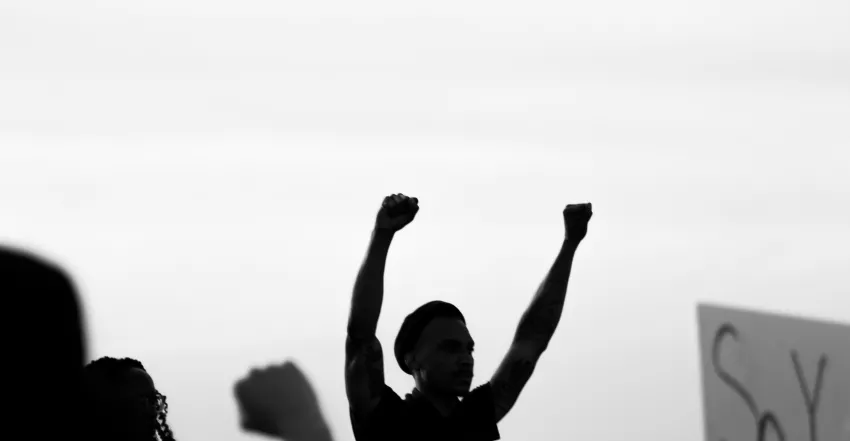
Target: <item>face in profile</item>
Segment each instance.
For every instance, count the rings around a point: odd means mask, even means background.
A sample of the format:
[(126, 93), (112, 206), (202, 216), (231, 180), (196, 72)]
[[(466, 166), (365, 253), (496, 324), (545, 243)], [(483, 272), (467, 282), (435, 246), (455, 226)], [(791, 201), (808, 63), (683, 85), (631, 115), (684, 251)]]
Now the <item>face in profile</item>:
[(119, 390), (121, 398), (128, 406), (128, 413), (139, 426), (153, 429), (156, 419), (156, 408), (158, 400), (158, 393), (152, 379), (144, 370), (137, 368), (132, 368), (126, 373), (124, 381)]
[(434, 390), (456, 396), (465, 396), (470, 390), (473, 376), (474, 360), (473, 356), (474, 342), (463, 322), (459, 319), (438, 317), (433, 320), (424, 328), (417, 345), (414, 358), (414, 367), (418, 369), (424, 382)]

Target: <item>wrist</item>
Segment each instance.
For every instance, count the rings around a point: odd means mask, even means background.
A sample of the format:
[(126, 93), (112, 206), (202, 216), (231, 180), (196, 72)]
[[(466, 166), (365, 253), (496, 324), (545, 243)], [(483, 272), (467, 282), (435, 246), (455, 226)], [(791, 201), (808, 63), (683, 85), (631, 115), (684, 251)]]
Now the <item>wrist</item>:
[(300, 427), (294, 430), (291, 429), (287, 430), (281, 429), (292, 425), (292, 421), (286, 420), (278, 422), (277, 426), (278, 428), (277, 433), (280, 438), (285, 439), (290, 439), (294, 441), (332, 441), (332, 436), (329, 428), (320, 413), (311, 414), (308, 416), (302, 415), (297, 418), (304, 422)]
[(566, 238), (565, 238), (562, 244), (562, 248), (568, 251), (573, 251), (577, 250), (578, 247), (581, 242), (580, 240), (573, 240)]
[(389, 229), (376, 226), (373, 230), (372, 234), (373, 238), (378, 239), (393, 239), (395, 232)]

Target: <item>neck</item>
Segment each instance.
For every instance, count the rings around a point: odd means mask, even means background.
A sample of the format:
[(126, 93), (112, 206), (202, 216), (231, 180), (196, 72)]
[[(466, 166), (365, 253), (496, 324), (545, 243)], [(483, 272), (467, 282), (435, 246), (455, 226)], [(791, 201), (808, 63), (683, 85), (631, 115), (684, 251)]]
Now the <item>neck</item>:
[(430, 390), (417, 385), (413, 395), (420, 395), (426, 398), (438, 411), (443, 416), (448, 416), (455, 408), (459, 402), (457, 396), (451, 395)]

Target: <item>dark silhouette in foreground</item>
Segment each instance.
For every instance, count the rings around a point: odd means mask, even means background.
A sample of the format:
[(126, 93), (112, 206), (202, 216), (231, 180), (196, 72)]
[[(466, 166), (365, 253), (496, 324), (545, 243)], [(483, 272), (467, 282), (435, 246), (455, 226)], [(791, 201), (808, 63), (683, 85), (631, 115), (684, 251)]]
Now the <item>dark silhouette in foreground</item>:
[(383, 300), (383, 276), (389, 247), (395, 234), (414, 219), (419, 210), (418, 199), (396, 194), (386, 197), (378, 213), (367, 254), (355, 282), (347, 330), (345, 372), (346, 391), (349, 403), (352, 428), (357, 441), (367, 441), (403, 439), (412, 441), (441, 440), (487, 441), (500, 439), (497, 424), (512, 408), (553, 336), (563, 309), (573, 259), (578, 246), (585, 237), (592, 210), (591, 204), (567, 205), (563, 212), (565, 234), (559, 254), (528, 308), (521, 318), (509, 350), (498, 368), (487, 383), (470, 390), (474, 369), (474, 343), (462, 314), (454, 305), (441, 301), (428, 302), (405, 318), (394, 345), (394, 355), (401, 369), (414, 378), (416, 388), (402, 400), (384, 381), (383, 349), (375, 334)]
[(239, 411), (242, 428), (249, 432), (284, 439), (288, 441), (332, 441), (333, 437), (322, 413), (317, 396), (308, 379), (295, 363), (288, 361), (281, 364), (272, 365), (262, 369), (253, 369), (248, 375), (237, 382), (234, 387), (234, 393)]
[(139, 361), (129, 358), (118, 359), (110, 357), (103, 357), (85, 366), (85, 378), (87, 406), (96, 422), (92, 429), (95, 433), (95, 438), (99, 440), (146, 441), (156, 440), (165, 441), (174, 441), (173, 434), (166, 421), (168, 406), (165, 397), (157, 391), (152, 379)]
[(5, 425), (22, 439), (54, 440), (65, 439), (85, 439), (85, 414), (78, 401), (82, 393), (81, 373), (86, 354), (84, 326), (78, 297), (72, 279), (59, 267), (26, 251), (0, 247), (0, 289), (4, 302), (4, 348), (7, 358), (5, 365), (7, 380), (4, 385), (4, 396), (9, 405), (4, 414)]

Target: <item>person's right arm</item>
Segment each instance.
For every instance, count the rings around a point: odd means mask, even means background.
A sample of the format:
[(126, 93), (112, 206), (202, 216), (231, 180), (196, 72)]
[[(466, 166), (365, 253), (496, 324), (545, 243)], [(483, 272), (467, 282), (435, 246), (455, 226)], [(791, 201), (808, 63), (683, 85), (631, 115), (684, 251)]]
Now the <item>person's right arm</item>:
[(376, 336), (376, 330), (382, 304), (384, 271), (389, 247), (396, 232), (412, 221), (418, 211), (418, 200), (399, 194), (386, 197), (378, 214), (367, 254), (355, 282), (347, 330), (345, 366), (345, 376), (346, 392), (350, 407), (357, 416), (365, 416), (378, 406), (385, 384), (384, 379), (382, 347)]
[(345, 382), (347, 395), (350, 407), (360, 416), (373, 410), (379, 402), (384, 383), (383, 357), (381, 344), (375, 335), (383, 297), (383, 275), (388, 249), (393, 237), (393, 232), (376, 229), (373, 233), (368, 252), (356, 279), (347, 329)]

